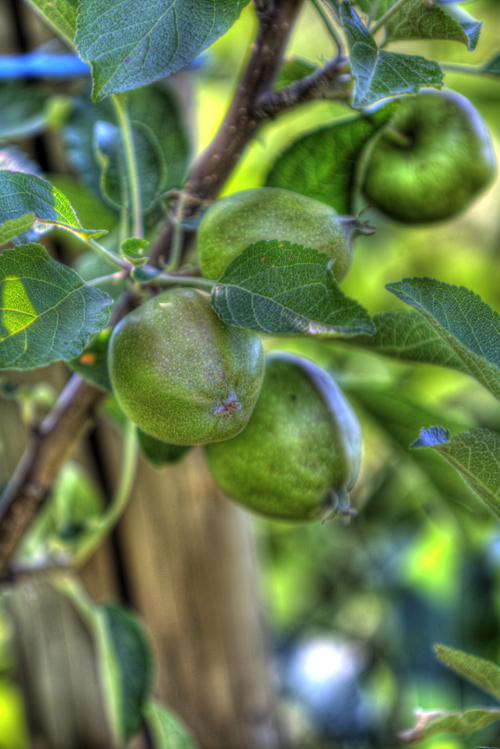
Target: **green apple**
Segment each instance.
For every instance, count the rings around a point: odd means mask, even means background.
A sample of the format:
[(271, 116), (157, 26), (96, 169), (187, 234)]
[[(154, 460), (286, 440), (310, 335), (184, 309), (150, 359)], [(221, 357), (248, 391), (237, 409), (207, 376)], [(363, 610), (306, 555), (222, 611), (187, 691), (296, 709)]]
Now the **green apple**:
[(492, 181), (496, 173), (496, 163), (491, 136), (481, 116), (467, 98), (453, 91), (429, 91), (402, 100), (391, 127), (387, 128), (376, 143), (370, 155), (362, 188), (366, 199), (376, 208), (391, 218), (404, 223), (417, 224), (448, 219), (463, 211)]
[(262, 390), (246, 429), (233, 440), (205, 446), (205, 453), (210, 470), (221, 489), (231, 498), (248, 509), (272, 518), (302, 521), (320, 519), (338, 513), (351, 514), (348, 494), (359, 476), (362, 450), (362, 434), (357, 418), (337, 384), (322, 368), (306, 358), (285, 353), (268, 356)]
[(340, 217), (332, 207), (314, 199), (282, 188), (264, 187), (232, 194), (215, 202), (205, 213), (198, 229), (197, 238), (199, 261), (203, 276), (213, 279), (219, 279), (227, 265), (248, 246), (261, 240), (283, 240), (320, 250), (336, 259), (332, 269), (337, 281), (342, 281), (352, 264), (354, 249), (354, 238), (360, 233), (370, 233), (363, 222), (359, 222), (355, 217)]
[(142, 431), (162, 441), (177, 445), (192, 445), (233, 438), (246, 426), (260, 391), (264, 374), (264, 355), (259, 337), (250, 331), (226, 324), (213, 311), (207, 294), (199, 291), (176, 288), (152, 298), (122, 319), (114, 329), (109, 345), (108, 366), (113, 392), (122, 410)]

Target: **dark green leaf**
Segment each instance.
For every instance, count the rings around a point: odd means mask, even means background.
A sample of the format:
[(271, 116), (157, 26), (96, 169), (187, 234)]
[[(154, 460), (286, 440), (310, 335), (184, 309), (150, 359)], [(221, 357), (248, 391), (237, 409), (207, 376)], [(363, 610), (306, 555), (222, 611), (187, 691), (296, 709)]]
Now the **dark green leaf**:
[(496, 721), (500, 720), (500, 708), (481, 708), (469, 708), (462, 712), (450, 712), (442, 710), (420, 711), (416, 713), (416, 727), (399, 735), (399, 738), (408, 743), (420, 742), (442, 732), (457, 734), (466, 734), (478, 731)]
[[(94, 134), (94, 145), (98, 161), (102, 169), (100, 183), (101, 191), (111, 204), (119, 208), (124, 208), (129, 212), (130, 199), (128, 185), (125, 155), (121, 132), (118, 127), (107, 122), (100, 121), (96, 123)], [(132, 126), (135, 152), (138, 166), (142, 210), (145, 214), (154, 206), (160, 195), (164, 192), (166, 184), (167, 168), (162, 150), (156, 138), (150, 128), (143, 123), (133, 122)]]
[(428, 39), (457, 41), (466, 45), (469, 50), (475, 49), (478, 41), (482, 23), (474, 19), (461, 8), (449, 7), (440, 7), (439, 4), (427, 5), (420, 0), (411, 0), (403, 6), (401, 10), (393, 15), (385, 25), (388, 41), (395, 41), (403, 39)]
[(358, 174), (360, 157), (368, 141), (383, 128), (397, 109), (398, 104), (393, 102), (373, 114), (357, 117), (325, 127), (298, 139), (277, 159), (267, 177), (266, 186), (290, 189), (329, 204), (340, 214), (350, 214), (353, 210), (354, 191)]
[[(140, 178), (148, 180), (150, 194), (152, 185), (163, 191), (182, 186), (187, 168), (190, 148), (175, 97), (170, 91), (158, 84), (132, 93), (127, 97), (127, 107), (130, 119), (135, 124), (134, 129), (140, 131), (138, 138), (145, 143), (146, 155), (161, 149), (160, 163), (162, 167), (160, 172), (157, 165), (140, 164)], [(70, 159), (82, 178), (97, 192), (101, 193), (101, 166), (96, 155), (96, 134), (99, 130), (106, 132), (106, 123), (111, 126), (117, 126), (114, 111), (108, 100), (95, 105), (90, 104), (87, 91), (75, 100), (75, 108), (64, 130), (64, 135)], [(144, 194), (145, 187), (141, 186), (143, 206), (151, 197)]]
[(418, 93), (421, 87), (441, 88), (443, 84), (443, 73), (437, 63), (418, 56), (412, 56), (383, 51), (380, 51), (373, 37), (362, 23), (354, 9), (347, 0), (343, 0), (341, 7), (342, 24), (346, 35), (351, 57), (351, 70), (356, 83), (352, 106), (359, 109), (387, 97)]
[(279, 76), (275, 86), (275, 90), (279, 90), (313, 73), (318, 68), (309, 62), (298, 58), (292, 58), (284, 61), (282, 66), (279, 72)]
[(137, 434), (138, 442), (142, 455), (153, 467), (159, 469), (169, 464), (174, 464), (179, 462), (191, 448), (190, 446), (174, 445), (161, 441), (149, 435), (137, 428)]
[(68, 365), (72, 370), (77, 372), (95, 385), (108, 392), (112, 392), (112, 387), (109, 378), (107, 364), (107, 356), (109, 341), (112, 332), (112, 328), (106, 328), (97, 335), (83, 351), (78, 358), (72, 359), (68, 361)]
[(197, 745), (187, 728), (181, 723), (180, 719), (165, 707), (154, 700), (149, 700), (144, 709), (144, 715), (153, 738), (154, 745), (154, 749), (196, 749)]
[(374, 330), (370, 316), (360, 304), (346, 296), (340, 289), (331, 270), (331, 260), (324, 252), (283, 241), (272, 240), (268, 242), (262, 241), (251, 245), (228, 265), (221, 278), (212, 290), (211, 303), (218, 315), (226, 322), (263, 333), (280, 336), (308, 336), (331, 337), (340, 334), (348, 335), (371, 334)]
[(98, 289), (87, 286), (74, 270), (52, 259), (45, 248), (36, 244), (28, 244), (9, 250), (4, 250), (0, 257), (0, 369), (11, 368), (21, 370), (44, 366), (54, 361), (71, 359), (79, 355), (93, 334), (103, 329), (109, 318), (110, 297)]
[(115, 654), (118, 667), (116, 675), (115, 689), (120, 690), (119, 704), (121, 709), (119, 714), (121, 738), (127, 744), (133, 736), (139, 732), (142, 726), (142, 711), (151, 686), (153, 673), (153, 661), (150, 647), (142, 628), (136, 618), (130, 613), (119, 606), (109, 603), (100, 605), (110, 636), (110, 642)]
[(490, 694), (498, 700), (500, 700), (500, 667), (494, 663), (463, 651), (439, 644), (435, 644), (434, 649), (439, 660), (446, 666), (470, 681), (481, 689)]
[(362, 336), (346, 339), (346, 342), (363, 348), (372, 349), (376, 352), (400, 360), (432, 364), (450, 368), (469, 373), (469, 369), (423, 317), (419, 312), (401, 310), (377, 314), (372, 318), (377, 331), (375, 336)]
[(428, 278), (409, 278), (399, 282), (389, 284), (385, 287), (403, 301), (418, 310), (429, 324), (461, 361), (465, 370), (500, 400), (500, 316), (471, 291), (465, 288), (451, 285)]
[(44, 90), (37, 86), (17, 82), (15, 83), (3, 83), (0, 87), (0, 110), (2, 114), (0, 121), (0, 137), (7, 138), (19, 138), (39, 133), (43, 130), (46, 123), (48, 95)]
[(195, 58), (198, 54), (226, 32), (236, 20), (247, 0), (213, 0), (209, 2), (193, 4), (182, 3), (177, 0), (151, 0), (138, 7), (136, 0), (86, 0), (80, 7), (77, 26), (76, 43), (80, 56), (91, 64), (94, 84), (93, 97), (96, 102), (109, 94), (142, 87), (181, 69)]
[[(449, 462), (458, 472), (466, 483), (489, 508), (496, 515), (500, 517), (500, 434), (484, 429), (473, 429), (468, 432), (459, 434), (450, 440), (450, 432), (440, 427), (433, 427), (427, 430), (423, 429), (420, 438), (411, 446), (416, 448), (429, 447), (433, 449)], [(500, 700), (500, 690), (497, 695)]]
[(37, 12), (58, 34), (62, 36), (72, 44), (75, 38), (77, 17), (78, 5), (79, 0), (26, 0)]
[[(0, 170), (0, 192), (2, 199), (0, 206), (0, 225), (2, 225), (2, 239), (6, 241), (6, 227), (4, 222), (23, 217), (23, 221), (27, 221), (26, 214), (34, 215), (33, 227), (41, 233), (46, 229), (45, 224), (62, 228), (81, 238), (101, 236), (104, 232), (100, 230), (84, 229), (70, 203), (64, 195), (47, 181), (35, 175), (22, 172), (12, 172), (5, 170)], [(11, 232), (19, 229), (15, 222), (7, 225)]]

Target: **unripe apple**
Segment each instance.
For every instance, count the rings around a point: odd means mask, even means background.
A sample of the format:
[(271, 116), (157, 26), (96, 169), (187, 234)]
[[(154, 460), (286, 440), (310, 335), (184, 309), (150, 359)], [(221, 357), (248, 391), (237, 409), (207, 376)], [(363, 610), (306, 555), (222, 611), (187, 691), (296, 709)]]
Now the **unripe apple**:
[(308, 359), (287, 353), (268, 356), (264, 381), (257, 404), (245, 430), (233, 440), (206, 446), (205, 453), (209, 467), (217, 483), (228, 496), (247, 508), (272, 518), (302, 521), (320, 519), (336, 513), (350, 514), (349, 492), (358, 478), (361, 463), (362, 437), (358, 420), (342, 392), (326, 371)]
[(388, 216), (403, 223), (416, 224), (448, 219), (464, 210), (492, 181), (496, 173), (496, 163), (491, 136), (481, 116), (467, 98), (453, 91), (428, 91), (403, 99), (390, 127), (386, 129), (375, 145), (370, 155), (362, 189), (367, 200), (376, 208)]
[(176, 288), (154, 297), (124, 317), (115, 328), (109, 344), (108, 367), (113, 391), (122, 410), (141, 430), (162, 441), (178, 445), (191, 445), (229, 439), (236, 435), (246, 426), (260, 391), (264, 373), (264, 355), (259, 337), (250, 331), (225, 324), (213, 311), (207, 294), (199, 291)]
[(204, 214), (197, 233), (198, 255), (203, 276), (217, 280), (231, 261), (250, 245), (261, 240), (284, 240), (323, 251), (335, 260), (332, 270), (337, 281), (342, 281), (352, 264), (355, 237), (360, 233), (369, 233), (364, 224), (353, 217), (340, 217), (331, 206), (314, 199), (283, 188), (265, 187), (232, 194), (215, 202)]

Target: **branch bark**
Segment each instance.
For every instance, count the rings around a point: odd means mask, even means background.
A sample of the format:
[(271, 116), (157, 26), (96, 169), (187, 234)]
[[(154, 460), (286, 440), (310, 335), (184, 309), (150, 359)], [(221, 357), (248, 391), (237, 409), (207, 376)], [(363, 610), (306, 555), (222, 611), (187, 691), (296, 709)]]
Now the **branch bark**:
[[(215, 199), (240, 158), (245, 147), (256, 134), (259, 124), (269, 116), (260, 111), (257, 104), (260, 97), (270, 91), (279, 71), (282, 58), (292, 27), (303, 0), (275, 0), (268, 4), (256, 2), (259, 21), (259, 29), (248, 66), (240, 82), (225, 118), (214, 140), (194, 165), (185, 188), (192, 198), (191, 215), (194, 213), (200, 201)], [(170, 246), (172, 234), (172, 226), (167, 222), (151, 252), (151, 258), (157, 261), (160, 256), (167, 257)], [(185, 216), (189, 215), (189, 205)]]

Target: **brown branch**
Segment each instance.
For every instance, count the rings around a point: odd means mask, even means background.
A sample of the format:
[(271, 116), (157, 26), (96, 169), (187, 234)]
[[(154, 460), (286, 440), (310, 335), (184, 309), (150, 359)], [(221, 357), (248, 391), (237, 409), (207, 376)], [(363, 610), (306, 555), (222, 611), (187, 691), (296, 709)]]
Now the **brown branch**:
[[(86, 381), (78, 374), (73, 374), (60, 395), (54, 407), (43, 421), (30, 441), (14, 473), (0, 498), (0, 577), (5, 574), (9, 561), (24, 533), (45, 501), (62, 466), (72, 452), (76, 444), (91, 425), (94, 413), (106, 394)], [(128, 310), (133, 303), (134, 291), (124, 293), (116, 304), (109, 325), (115, 324)]]
[[(275, 0), (266, 4), (256, 2), (259, 19), (259, 29), (248, 66), (238, 86), (226, 116), (214, 140), (194, 165), (185, 189), (193, 199), (191, 209), (187, 205), (186, 216), (195, 212), (200, 201), (215, 199), (240, 158), (246, 145), (256, 134), (258, 126), (267, 115), (261, 116), (257, 109), (257, 103), (260, 97), (270, 91), (279, 71), (284, 51), (293, 25), (303, 0)], [(170, 246), (172, 229), (171, 224), (167, 222), (152, 250), (151, 256), (155, 261), (161, 256), (167, 257)]]
[(292, 84), (277, 91), (272, 90), (265, 93), (257, 100), (255, 110), (256, 116), (261, 120), (274, 117), (281, 112), (298, 104), (317, 99), (344, 101), (350, 96), (349, 88), (350, 76), (346, 69), (347, 57), (337, 57), (323, 67), (318, 69), (308, 76)]
[(0, 504), (0, 575), (5, 572), (8, 562), (22, 536), (36, 514), (43, 504), (60, 469), (69, 456), (77, 442), (91, 424), (93, 413), (106, 394), (92, 386), (75, 373), (70, 379), (61, 394), (54, 408), (42, 422), (35, 437), (30, 442), (12, 478), (2, 496)]

